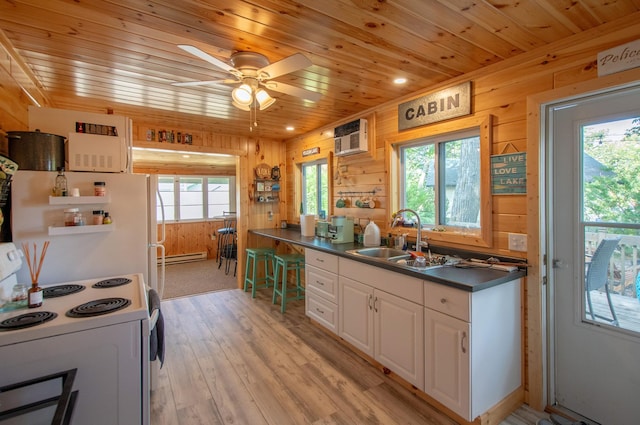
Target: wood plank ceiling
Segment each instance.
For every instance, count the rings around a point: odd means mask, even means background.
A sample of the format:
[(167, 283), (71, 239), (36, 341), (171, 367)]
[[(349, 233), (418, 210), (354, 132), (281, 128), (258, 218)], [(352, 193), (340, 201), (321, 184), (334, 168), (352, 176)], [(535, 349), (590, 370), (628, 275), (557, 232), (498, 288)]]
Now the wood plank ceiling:
[[(0, 5), (0, 30), (33, 72), (52, 106), (71, 109), (112, 110), (143, 121), (156, 120), (174, 128), (202, 129), (221, 133), (286, 139), (326, 125), (419, 90), (639, 11), (640, 0), (211, 0), (1, 0)], [(318, 103), (271, 91), (277, 103), (257, 115), (258, 127), (251, 131), (249, 113), (231, 106), (231, 85), (217, 84), (194, 87), (174, 87), (171, 82), (229, 79), (230, 74), (178, 48), (178, 44), (191, 44), (227, 63), (234, 51), (260, 52), (272, 63), (299, 52), (312, 61), (311, 67), (278, 77), (276, 81), (323, 94)], [(392, 84), (395, 77), (406, 77), (407, 83), (400, 86)], [(285, 130), (287, 124), (296, 127), (292, 133)]]

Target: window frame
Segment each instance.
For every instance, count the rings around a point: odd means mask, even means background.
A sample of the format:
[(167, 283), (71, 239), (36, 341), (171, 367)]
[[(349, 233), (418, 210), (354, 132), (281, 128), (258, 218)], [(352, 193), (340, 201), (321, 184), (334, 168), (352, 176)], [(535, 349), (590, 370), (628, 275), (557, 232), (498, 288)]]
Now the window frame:
[[(214, 178), (222, 178), (229, 179), (229, 211), (235, 211), (235, 199), (236, 180), (235, 176), (219, 175), (179, 175), (157, 174), (157, 183), (159, 186), (161, 178), (169, 178), (173, 180), (173, 195), (174, 199), (173, 210), (173, 215), (176, 219), (165, 219), (165, 223), (190, 223), (205, 222), (215, 220), (215, 217), (208, 217), (209, 213), (209, 179)], [(181, 199), (180, 183), (182, 179), (201, 179), (202, 183), (202, 218), (190, 219), (184, 219), (180, 217)]]
[[(397, 137), (387, 141), (389, 156), (389, 183), (390, 193), (396, 193), (389, 198), (391, 212), (399, 211), (401, 203), (401, 187), (400, 182), (402, 174), (400, 148), (429, 139), (446, 139), (448, 135), (455, 136), (477, 128), (480, 136), (480, 227), (471, 229), (454, 226), (447, 226), (437, 225), (432, 228), (422, 228), (422, 235), (430, 240), (435, 241), (482, 247), (491, 247), (493, 231), (492, 226), (492, 197), (490, 183), (490, 157), (491, 153), (493, 118), (490, 114), (486, 116), (472, 116), (436, 124), (424, 128), (408, 131)], [(409, 228), (395, 229), (391, 228), (391, 233), (409, 233), (415, 237), (416, 230)]]
[[(327, 167), (327, 176), (326, 174), (327, 182), (327, 208), (325, 212), (325, 218), (329, 214), (330, 196), (330, 180), (329, 163), (328, 158), (319, 158), (313, 161), (305, 162), (300, 164), (301, 178), (301, 203), (305, 203), (306, 195), (305, 173), (304, 171), (306, 167), (315, 167), (317, 178), (316, 187), (318, 211), (314, 216), (319, 217), (322, 205), (322, 180), (321, 176), (322, 174), (321, 169), (323, 165)], [(305, 215), (307, 210), (305, 207)]]
[(333, 197), (334, 165), (334, 156), (332, 151), (328, 151), (326, 155), (315, 155), (306, 161), (296, 162), (294, 172), (294, 182), (296, 190), (295, 189), (293, 199), (294, 203), (293, 206), (289, 207), (289, 211), (293, 211), (294, 217), (299, 217), (299, 209), (300, 205), (303, 200), (302, 188), (304, 183), (303, 172), (303, 167), (304, 165), (322, 161), (326, 161), (328, 178), (327, 184), (328, 204), (328, 208), (326, 212), (327, 218), (333, 216), (333, 205), (332, 201)]

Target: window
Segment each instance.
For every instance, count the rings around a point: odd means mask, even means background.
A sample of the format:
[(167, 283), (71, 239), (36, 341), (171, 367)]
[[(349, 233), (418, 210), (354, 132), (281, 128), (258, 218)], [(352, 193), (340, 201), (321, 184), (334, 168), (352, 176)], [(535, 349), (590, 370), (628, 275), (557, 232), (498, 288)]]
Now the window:
[(329, 197), (328, 170), (327, 159), (317, 161), (303, 164), (302, 167), (302, 201), (304, 213), (317, 215), (321, 218), (325, 218), (328, 208)]
[[(158, 188), (163, 201), (165, 221), (197, 221), (220, 216), (226, 211), (235, 211), (235, 199), (232, 195), (235, 191), (235, 177), (172, 176), (158, 176)], [(158, 221), (162, 219), (161, 205), (157, 205), (157, 215)]]
[(480, 142), (479, 129), (461, 133), (451, 134), (425, 139), (400, 148), (401, 168), (401, 208), (410, 208), (419, 213), (422, 224), (426, 224), (470, 228), (480, 228)]
[[(424, 233), (430, 240), (490, 247), (492, 243), (492, 225), (491, 221), (492, 201), (490, 181), (490, 157), (492, 116), (481, 117), (460, 118), (455, 124), (464, 130), (452, 132), (450, 124), (437, 124), (430, 127), (428, 136), (415, 139), (415, 133), (406, 133), (414, 139), (406, 140), (392, 140), (390, 160), (391, 183), (390, 190), (395, 195), (390, 197), (391, 211), (407, 208), (419, 213), (421, 224), (426, 228)], [(414, 220), (413, 214), (406, 214), (405, 219)]]

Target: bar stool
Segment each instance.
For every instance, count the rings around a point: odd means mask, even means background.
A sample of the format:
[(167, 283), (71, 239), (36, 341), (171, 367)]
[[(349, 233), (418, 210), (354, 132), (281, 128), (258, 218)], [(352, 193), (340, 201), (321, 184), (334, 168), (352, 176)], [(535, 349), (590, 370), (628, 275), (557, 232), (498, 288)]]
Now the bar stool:
[[(285, 312), (287, 301), (304, 299), (304, 293), (305, 289), (301, 284), (300, 272), (305, 268), (305, 259), (304, 255), (298, 254), (278, 254), (274, 256), (274, 286), (272, 303), (276, 304), (277, 297), (281, 296), (281, 313)], [(295, 271), (295, 287), (288, 289), (287, 286), (288, 275), (290, 271)], [(288, 295), (294, 293), (296, 295)]]
[[(257, 287), (269, 287), (274, 281), (273, 268), (274, 270), (273, 259), (276, 250), (272, 248), (246, 248), (246, 261), (244, 285), (244, 291), (246, 292), (250, 283), (252, 287), (252, 298), (255, 298)], [(258, 278), (259, 266), (261, 263), (263, 266), (264, 275)]]
[(218, 253), (217, 257), (218, 263), (218, 269), (220, 269), (224, 258), (225, 262), (225, 274), (229, 274), (230, 270), (230, 262), (236, 259), (236, 264), (234, 270), (234, 277), (235, 275), (235, 268), (237, 268), (237, 256), (236, 233), (236, 228), (237, 224), (235, 212), (223, 212), (223, 227), (217, 230), (218, 240)]

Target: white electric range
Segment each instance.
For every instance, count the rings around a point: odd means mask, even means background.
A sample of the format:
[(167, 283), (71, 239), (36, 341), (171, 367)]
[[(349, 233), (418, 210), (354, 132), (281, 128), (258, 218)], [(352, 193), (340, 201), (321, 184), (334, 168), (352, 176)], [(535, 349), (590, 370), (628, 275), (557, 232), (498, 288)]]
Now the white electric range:
[[(43, 286), (45, 297), (41, 308), (22, 308), (0, 313), (0, 387), (74, 369), (73, 391), (77, 391), (70, 424), (115, 425), (149, 424), (149, 319), (147, 291), (142, 274), (121, 275)], [(32, 402), (59, 395), (64, 382), (61, 378), (10, 392), (0, 392), (0, 412)], [(56, 405), (14, 417), (2, 424), (50, 424)], [(72, 293), (63, 295), (69, 288)], [(19, 329), (11, 329), (16, 324)]]

